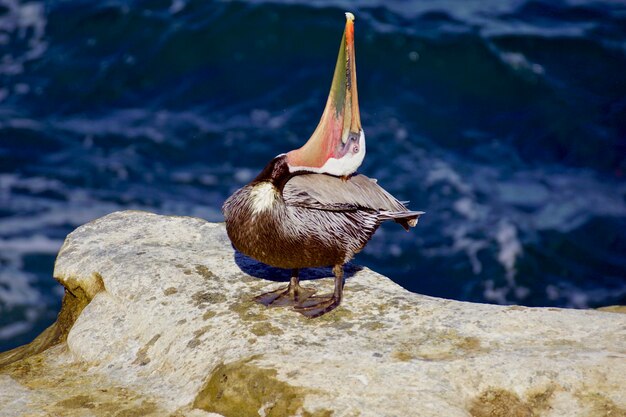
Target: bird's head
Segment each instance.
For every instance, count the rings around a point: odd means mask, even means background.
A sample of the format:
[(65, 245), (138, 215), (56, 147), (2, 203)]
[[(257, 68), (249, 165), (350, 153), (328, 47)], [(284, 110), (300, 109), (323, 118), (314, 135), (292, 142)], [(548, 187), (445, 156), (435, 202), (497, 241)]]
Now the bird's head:
[(356, 73), (354, 39), (354, 16), (350, 13), (346, 13), (346, 24), (340, 47), (331, 87), (327, 102), (319, 124), (310, 138), (301, 148), (287, 152), (286, 158), (290, 173), (296, 173), (300, 171), (322, 173), (338, 176), (348, 176), (355, 172), (361, 164), (365, 155), (365, 137), (361, 125), (358, 100)]

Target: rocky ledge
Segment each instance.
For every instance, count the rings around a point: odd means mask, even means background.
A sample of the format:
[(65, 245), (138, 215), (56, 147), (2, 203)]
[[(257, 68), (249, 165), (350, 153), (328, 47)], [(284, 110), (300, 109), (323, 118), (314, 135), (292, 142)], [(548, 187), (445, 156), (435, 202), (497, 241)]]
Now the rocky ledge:
[[(315, 320), (306, 318), (289, 309), (268, 309), (251, 301), (253, 296), (282, 284), (289, 276), (244, 257), (233, 251), (222, 224), (212, 224), (198, 218), (161, 216), (128, 210), (112, 214), (82, 226), (69, 235), (58, 256), (53, 276), (67, 289), (62, 310), (56, 323), (29, 345), (0, 354), (0, 408), (4, 416), (30, 415), (101, 416), (429, 416), (438, 417), (497, 416), (626, 416), (626, 315), (610, 312), (474, 304), (428, 297), (408, 292), (385, 277), (369, 270), (348, 266), (344, 304), (335, 311)], [(331, 270), (321, 269), (305, 273), (306, 284), (329, 292), (332, 286)]]

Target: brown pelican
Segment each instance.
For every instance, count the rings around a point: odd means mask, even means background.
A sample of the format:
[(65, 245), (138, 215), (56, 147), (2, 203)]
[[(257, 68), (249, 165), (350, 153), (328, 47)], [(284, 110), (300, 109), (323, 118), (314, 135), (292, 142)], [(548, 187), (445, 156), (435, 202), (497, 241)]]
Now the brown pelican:
[[(317, 317), (337, 307), (341, 303), (343, 288), (343, 265), (362, 249), (383, 221), (392, 220), (403, 226), (406, 230), (415, 225), (422, 212), (408, 210), (404, 205), (369, 178), (355, 173), (365, 157), (365, 137), (361, 126), (357, 92), (354, 43), (354, 15), (346, 13), (347, 19), (328, 100), (319, 124), (310, 139), (300, 148), (275, 157), (255, 179), (228, 198), (222, 208), (226, 223), (227, 232), (235, 248), (244, 254), (268, 265), (292, 270), (292, 277), (288, 286), (256, 297), (257, 301), (267, 305), (293, 305), (297, 311), (309, 317)], [(313, 296), (314, 290), (299, 286), (298, 270), (302, 268), (323, 266), (334, 265), (335, 285), (333, 294)]]

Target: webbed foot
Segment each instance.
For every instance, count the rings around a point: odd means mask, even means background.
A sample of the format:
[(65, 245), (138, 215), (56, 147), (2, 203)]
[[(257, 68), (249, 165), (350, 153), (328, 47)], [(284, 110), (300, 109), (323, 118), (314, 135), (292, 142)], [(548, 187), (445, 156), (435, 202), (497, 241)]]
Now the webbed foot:
[(333, 294), (327, 294), (329, 295), (314, 296), (310, 297), (306, 300), (295, 306), (294, 310), (309, 318), (313, 318), (321, 316), (333, 310), (340, 305), (341, 299)]
[(312, 288), (302, 287), (298, 285), (293, 288), (291, 284), (273, 291), (264, 293), (259, 295), (254, 298), (255, 301), (269, 307), (274, 307), (293, 306), (300, 305), (314, 294), (316, 290)]
[(300, 304), (312, 296), (316, 290), (312, 288), (302, 287), (299, 284), (299, 271), (295, 268), (292, 272), (292, 276), (289, 285), (273, 291), (267, 292), (255, 297), (255, 301), (269, 307), (295, 306)]

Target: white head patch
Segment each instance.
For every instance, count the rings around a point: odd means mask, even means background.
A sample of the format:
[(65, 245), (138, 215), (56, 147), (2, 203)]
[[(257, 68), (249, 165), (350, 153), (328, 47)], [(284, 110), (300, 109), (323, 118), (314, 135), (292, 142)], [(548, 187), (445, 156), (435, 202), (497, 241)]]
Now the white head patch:
[(320, 168), (301, 166), (289, 166), (290, 172), (305, 171), (328, 174), (336, 176), (345, 176), (353, 174), (359, 168), (363, 161), (366, 153), (366, 148), (364, 132), (361, 129), (359, 140), (359, 149), (358, 153), (354, 154), (349, 153), (340, 159), (334, 158), (329, 158)]

